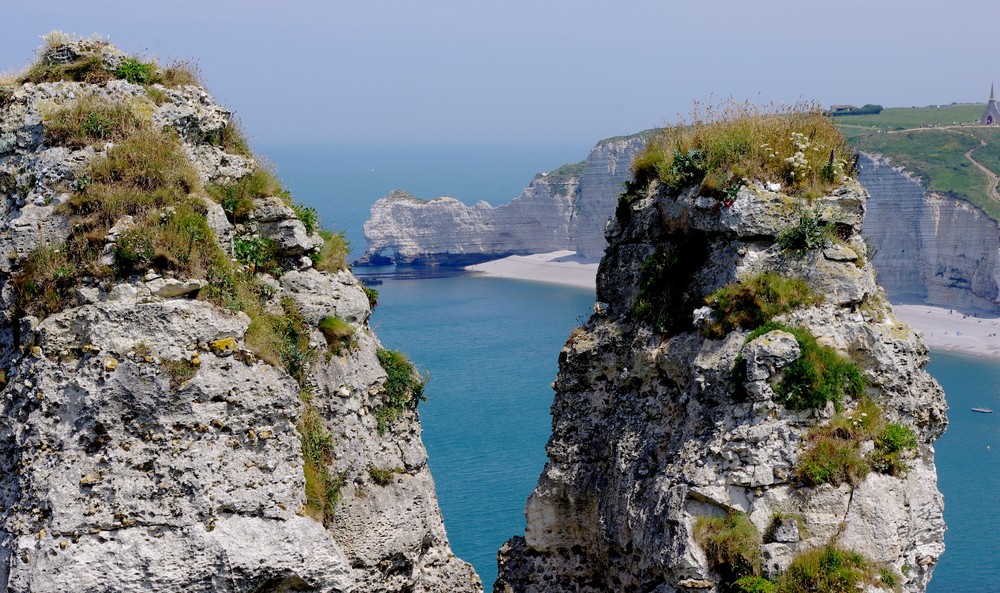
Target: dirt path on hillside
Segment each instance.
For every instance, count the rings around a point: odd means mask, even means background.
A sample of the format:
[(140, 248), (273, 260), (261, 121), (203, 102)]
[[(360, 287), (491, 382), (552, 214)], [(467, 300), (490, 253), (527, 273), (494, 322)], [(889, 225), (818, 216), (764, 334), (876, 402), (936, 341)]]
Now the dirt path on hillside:
[(994, 200), (1000, 201), (1000, 194), (997, 190), (998, 182), (998, 176), (986, 167), (973, 158), (972, 153), (977, 149), (973, 148), (964, 155), (971, 162), (987, 176), (989, 180), (989, 194)]

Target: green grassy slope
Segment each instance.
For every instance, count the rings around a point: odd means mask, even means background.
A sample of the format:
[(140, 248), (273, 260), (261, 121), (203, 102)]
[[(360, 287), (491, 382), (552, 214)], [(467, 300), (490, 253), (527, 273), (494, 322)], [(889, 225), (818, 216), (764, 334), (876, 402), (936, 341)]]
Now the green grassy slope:
[(896, 164), (902, 166), (922, 178), (931, 190), (965, 199), (983, 210), (993, 219), (1000, 220), (1000, 202), (990, 194), (990, 178), (965, 156), (971, 150), (974, 159), (995, 173), (1000, 172), (1000, 127), (983, 127), (976, 124), (985, 104), (957, 104), (943, 107), (903, 108), (886, 109), (879, 115), (841, 116), (834, 120), (855, 149), (886, 155)]

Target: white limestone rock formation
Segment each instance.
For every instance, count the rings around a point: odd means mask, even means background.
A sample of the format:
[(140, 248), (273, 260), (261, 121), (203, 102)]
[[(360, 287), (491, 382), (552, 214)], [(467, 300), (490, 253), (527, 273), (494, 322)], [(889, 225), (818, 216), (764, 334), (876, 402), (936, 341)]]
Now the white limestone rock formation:
[[(0, 469), (0, 586), (16, 593), (168, 591), (481, 592), (475, 571), (451, 553), (438, 506), (414, 407), (403, 408), (383, 434), (375, 412), (386, 405), (386, 374), (376, 354), (381, 345), (369, 326), (370, 304), (362, 287), (349, 271), (327, 272), (313, 268), (310, 257), (322, 244), (279, 198), (261, 198), (244, 220), (231, 220), (196, 182), (188, 195), (204, 202), (207, 236), (192, 234), (189, 243), (217, 241), (223, 258), (233, 253), (231, 240), (271, 236), (279, 267), (258, 277), (265, 308), (277, 317), (297, 309), (306, 335), (296, 351), (304, 370), (294, 379), (274, 354), (253, 351), (251, 319), (235, 303), (222, 307), (197, 295), (220, 286), (179, 273), (168, 257), (131, 276), (97, 266), (91, 275), (56, 269), (54, 279), (73, 277), (78, 285), (65, 289), (66, 301), (46, 315), (27, 315), (15, 286), (35, 252), (44, 247), (59, 249), (74, 231), (73, 213), (64, 207), (87, 185), (86, 166), (113, 151), (113, 144), (73, 148), (49, 145), (45, 132), (50, 113), (92, 94), (112, 103), (137, 101), (150, 126), (174, 131), (201, 184), (236, 181), (256, 169), (252, 157), (227, 152), (217, 140), (231, 117), (201, 86), (151, 87), (159, 102), (147, 98), (150, 88), (122, 81), (23, 83), (0, 95)], [(337, 479), (339, 501), (321, 522), (308, 513), (301, 427), (306, 409), (318, 414), (331, 450), (323, 470)], [(51, 46), (42, 58), (54, 64), (92, 54), (121, 62), (125, 55), (105, 43), (87, 41)], [(317, 326), (327, 316), (340, 316), (356, 339), (334, 352)], [(141, 222), (123, 214), (104, 236), (87, 238), (113, 246)], [(369, 469), (391, 468), (393, 480), (376, 484)], [(169, 205), (158, 214), (165, 220), (174, 214)]]
[(371, 216), (364, 226), (367, 248), (359, 264), (384, 263), (386, 258), (397, 265), (466, 265), (510, 255), (521, 255), (569, 249), (585, 257), (600, 257), (606, 246), (604, 227), (612, 214), (624, 181), (630, 177), (630, 163), (645, 141), (645, 134), (604, 140), (592, 149), (585, 162), (566, 166), (546, 174), (539, 174), (517, 199), (495, 208), (482, 201), (470, 207), (451, 197), (421, 200), (401, 190), (395, 190), (372, 205)]
[(1000, 309), (1000, 225), (966, 200), (928, 190), (921, 181), (882, 156), (862, 154), (859, 163), (858, 179), (871, 195), (864, 225), (864, 234), (876, 251), (873, 260), (881, 285), (892, 295), (915, 297), (928, 303), (946, 306), (970, 306), (990, 310)]
[[(776, 243), (776, 234), (796, 221), (800, 200), (759, 187), (743, 187), (731, 204), (700, 194), (693, 187), (673, 197), (655, 183), (621, 206), (608, 231), (609, 247), (599, 270), (595, 315), (572, 335), (560, 354), (547, 463), (526, 507), (526, 535), (510, 539), (500, 550), (496, 593), (643, 591), (661, 593), (733, 591), (694, 537), (697, 518), (744, 512), (762, 537), (762, 575), (773, 578), (788, 567), (795, 554), (832, 544), (859, 553), (892, 574), (904, 592), (923, 592), (944, 546), (943, 503), (937, 487), (933, 444), (946, 428), (946, 403), (940, 386), (924, 371), (928, 353), (918, 333), (894, 319), (865, 252), (861, 229), (867, 193), (852, 180), (811, 205), (811, 213), (837, 229), (838, 240), (802, 253), (784, 250)], [(811, 430), (832, 420), (834, 404), (798, 411), (786, 408), (774, 388), (800, 353), (795, 336), (779, 328), (748, 341), (749, 330), (737, 329), (715, 339), (696, 327), (707, 319), (699, 296), (763, 272), (804, 279), (823, 302), (794, 309), (774, 318), (786, 327), (801, 328), (861, 367), (870, 397), (889, 420), (912, 428), (919, 443), (900, 476), (872, 472), (855, 483), (809, 485), (795, 472)], [(633, 305), (656, 268), (646, 262), (664, 262), (669, 330), (661, 330)], [(844, 413), (854, 413), (862, 400), (858, 397), (844, 400)], [(859, 443), (860, 451), (871, 451), (873, 442)], [(785, 524), (793, 517), (801, 530)]]

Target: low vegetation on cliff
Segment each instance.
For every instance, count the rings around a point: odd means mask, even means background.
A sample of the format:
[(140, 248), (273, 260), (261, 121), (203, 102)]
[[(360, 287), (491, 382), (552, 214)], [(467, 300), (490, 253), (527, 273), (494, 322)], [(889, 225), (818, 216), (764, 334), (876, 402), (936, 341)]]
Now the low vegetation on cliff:
[(731, 198), (740, 187), (754, 181), (777, 183), (808, 195), (815, 195), (835, 185), (853, 173), (854, 159), (845, 139), (817, 104), (801, 103), (789, 106), (777, 105), (761, 106), (732, 100), (720, 106), (696, 105), (689, 121), (658, 130), (633, 162), (634, 179), (627, 191), (644, 188), (655, 178), (675, 192), (699, 182), (704, 193)]
[(897, 582), (891, 568), (883, 567), (859, 554), (831, 544), (823, 547), (801, 551), (793, 557), (787, 569), (771, 579), (762, 576), (762, 546), (764, 539), (746, 513), (732, 511), (724, 516), (698, 516), (694, 526), (695, 539), (703, 549), (710, 564), (722, 577), (721, 590), (730, 593), (801, 593), (811, 591), (826, 593), (852, 593), (867, 585), (889, 589)]

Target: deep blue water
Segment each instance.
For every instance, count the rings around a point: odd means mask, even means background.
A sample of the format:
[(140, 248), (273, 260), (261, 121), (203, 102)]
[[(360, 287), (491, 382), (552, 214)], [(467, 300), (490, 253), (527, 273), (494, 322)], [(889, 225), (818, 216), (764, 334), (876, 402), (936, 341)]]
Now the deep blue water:
[(484, 277), (438, 278), (434, 279), (387, 281), (379, 287), (381, 299), (373, 318), (374, 329), (386, 348), (399, 348), (431, 375), (426, 392), (429, 400), (420, 406), (423, 436), (454, 553), (473, 564), (489, 589), (496, 575), (496, 551), (510, 536), (524, 534), (524, 505), (545, 463), (544, 446), (551, 429), (549, 410), (552, 399), (551, 382), (555, 379), (558, 353), (570, 332), (591, 310), (595, 295), (589, 290)]
[[(381, 297), (372, 322), (384, 345), (404, 351), (432, 376), (420, 411), (425, 442), (450, 540), (457, 555), (473, 563), (489, 591), (496, 574), (495, 553), (508, 537), (524, 532), (523, 508), (545, 462), (544, 445), (550, 431), (551, 382), (556, 374), (558, 353), (569, 332), (589, 314), (593, 299), (591, 291), (534, 283), (476, 277), (387, 281), (379, 287)], [(361, 227), (373, 202), (398, 186), (424, 198), (449, 195), (470, 203), (483, 198), (495, 205), (515, 197), (536, 172), (583, 159), (588, 148), (478, 148), (264, 147), (296, 199), (316, 207), (325, 226), (346, 230), (357, 257), (364, 249)], [(940, 488), (946, 497), (947, 547), (930, 586), (931, 593), (1000, 592), (1000, 456), (1000, 363), (934, 352), (929, 369), (945, 389), (951, 410), (949, 430), (936, 446)], [(972, 413), (970, 407), (991, 407), (997, 412), (990, 415)]]
[[(936, 459), (940, 489), (945, 496), (946, 551), (936, 569), (928, 591), (932, 593), (975, 592), (1000, 592), (1000, 514), (997, 509), (1000, 504), (1000, 365), (991, 361), (946, 353), (933, 353), (928, 369), (945, 390), (949, 406), (949, 429), (936, 445)], [(994, 414), (972, 413), (971, 407), (993, 408)]]

